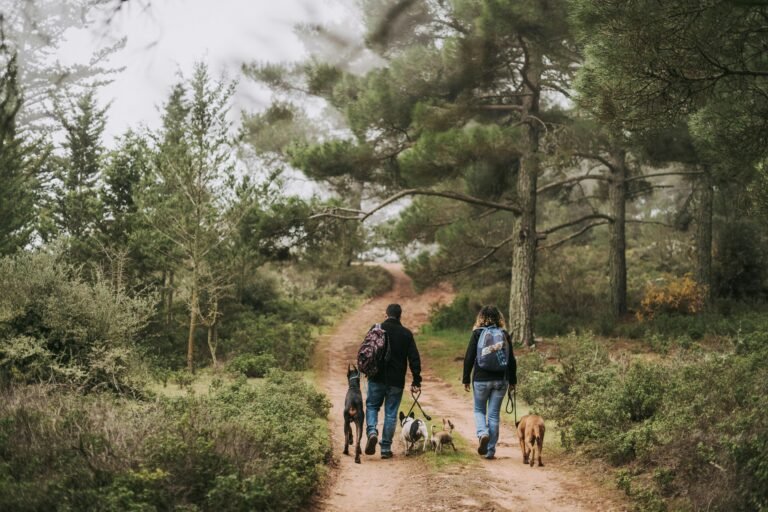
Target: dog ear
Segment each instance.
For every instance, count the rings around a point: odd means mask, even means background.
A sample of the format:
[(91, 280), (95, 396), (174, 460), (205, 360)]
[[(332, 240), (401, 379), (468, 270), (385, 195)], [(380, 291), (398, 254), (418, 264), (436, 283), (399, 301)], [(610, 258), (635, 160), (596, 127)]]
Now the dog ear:
[(415, 413), (413, 412), (412, 411), (409, 415), (410, 418), (414, 418), (415, 420)]
[(448, 419), (448, 424), (451, 429), (455, 428), (454, 427), (453, 423), (449, 420)]
[(399, 416), (401, 423), (402, 421), (405, 417), (404, 413), (401, 411), (400, 410)]

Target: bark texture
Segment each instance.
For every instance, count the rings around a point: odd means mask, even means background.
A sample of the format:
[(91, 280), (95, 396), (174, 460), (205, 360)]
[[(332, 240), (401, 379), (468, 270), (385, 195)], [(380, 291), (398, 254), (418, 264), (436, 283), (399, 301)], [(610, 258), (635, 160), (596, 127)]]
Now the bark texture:
[(627, 314), (627, 279), (626, 256), (626, 180), (627, 176), (626, 153), (624, 149), (614, 150), (611, 155), (612, 165), (610, 170), (611, 174), (609, 184), (609, 201), (612, 220), (609, 226), (610, 245), (609, 256), (609, 272), (611, 311), (615, 318)]
[(537, 181), (540, 169), (540, 157), (539, 153), (541, 122), (538, 118), (541, 84), (541, 75), (543, 67), (542, 56), (536, 50), (535, 44), (529, 44), (526, 40), (527, 58), (525, 69), (525, 96), (523, 100), (523, 115), (522, 119), (525, 123), (525, 149), (521, 161), (517, 181), (517, 201), (522, 211), (516, 218), (513, 225), (513, 232), (509, 318), (509, 331), (514, 341), (528, 346), (534, 343), (533, 328), (533, 307), (536, 243), (536, 197)]

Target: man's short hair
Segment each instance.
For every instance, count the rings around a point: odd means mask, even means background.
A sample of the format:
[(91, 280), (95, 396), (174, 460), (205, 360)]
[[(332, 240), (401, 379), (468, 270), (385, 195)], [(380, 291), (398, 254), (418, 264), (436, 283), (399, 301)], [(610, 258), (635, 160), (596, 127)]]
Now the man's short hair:
[(401, 306), (398, 304), (389, 304), (386, 309), (386, 315), (392, 318), (399, 319), (401, 318), (402, 310)]

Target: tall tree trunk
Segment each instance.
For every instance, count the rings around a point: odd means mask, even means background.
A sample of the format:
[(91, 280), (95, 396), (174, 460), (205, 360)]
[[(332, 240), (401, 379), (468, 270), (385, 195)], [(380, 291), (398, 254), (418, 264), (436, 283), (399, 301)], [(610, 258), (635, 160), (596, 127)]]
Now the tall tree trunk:
[(191, 295), (190, 300), (190, 313), (188, 338), (187, 357), (187, 367), (190, 372), (194, 372), (194, 336), (196, 327), (198, 294), (197, 285), (197, 274), (196, 269), (193, 270)]
[(208, 326), (208, 344), (213, 366), (218, 368), (218, 363), (216, 355), (217, 349), (217, 323), (215, 321)]
[(613, 219), (609, 227), (610, 239), (609, 265), (611, 310), (615, 318), (627, 314), (627, 280), (626, 257), (626, 180), (627, 176), (626, 153), (622, 148), (612, 152), (611, 156), (612, 164), (609, 186), (609, 200), (611, 212)]
[(173, 311), (174, 289), (174, 272), (172, 269), (169, 273), (169, 277), (167, 294), (166, 315), (166, 325), (170, 326), (173, 320)]
[(713, 295), (712, 288), (712, 220), (714, 192), (709, 173), (707, 169), (699, 180), (697, 194), (696, 223), (695, 237), (696, 241), (696, 259), (695, 278), (698, 283), (706, 287), (705, 300), (705, 307), (709, 306)]
[(513, 341), (529, 345), (533, 344), (533, 304), (535, 269), (535, 257), (537, 240), (536, 229), (536, 192), (540, 163), (539, 147), (541, 122), (538, 118), (542, 61), (542, 57), (532, 43), (524, 41), (528, 47), (525, 77), (525, 92), (522, 119), (525, 124), (525, 149), (521, 161), (517, 182), (517, 201), (523, 212), (513, 222), (513, 232), (516, 236), (512, 244), (512, 255), (509, 318), (509, 328)]
[(160, 299), (161, 297), (161, 309), (163, 317), (167, 325), (167, 293), (168, 289), (167, 280), (167, 272), (164, 268), (162, 271), (162, 285)]

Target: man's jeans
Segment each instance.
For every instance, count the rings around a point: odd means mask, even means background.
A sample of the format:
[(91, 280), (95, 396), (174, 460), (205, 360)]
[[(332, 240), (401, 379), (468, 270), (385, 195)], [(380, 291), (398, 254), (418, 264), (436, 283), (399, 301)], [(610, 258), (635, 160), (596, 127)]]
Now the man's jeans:
[(368, 381), (368, 386), (366, 402), (366, 413), (367, 435), (378, 434), (377, 430), (378, 414), (380, 408), (384, 403), (384, 421), (383, 434), (380, 440), (381, 449), (381, 453), (391, 452), (391, 447), (396, 427), (397, 419), (397, 415), (402, 397), (403, 389), (385, 385), (387, 384)]
[(504, 380), (498, 380), (494, 381), (473, 381), (474, 414), (478, 439), (485, 435), (489, 435), (489, 441), (487, 449), (487, 457), (492, 457), (495, 453), (495, 449), (499, 436), (500, 410), (508, 385)]

